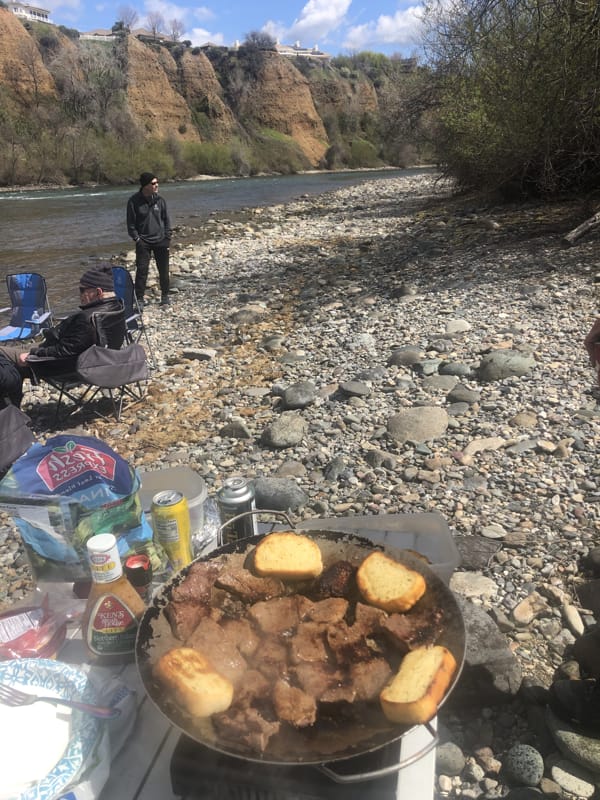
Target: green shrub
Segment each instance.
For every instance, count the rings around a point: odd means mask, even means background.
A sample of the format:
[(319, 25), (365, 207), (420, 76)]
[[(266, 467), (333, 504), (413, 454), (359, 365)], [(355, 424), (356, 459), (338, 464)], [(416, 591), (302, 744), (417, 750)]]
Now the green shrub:
[(262, 129), (253, 138), (251, 149), (251, 174), (267, 173), (292, 174), (311, 168), (311, 164), (300, 148), (297, 142), (287, 135), (271, 129)]
[(183, 144), (181, 156), (187, 172), (191, 174), (218, 175), (230, 175), (237, 174), (230, 146), (207, 142), (203, 143), (193, 142), (188, 142)]
[(381, 161), (378, 156), (376, 149), (371, 143), (363, 139), (356, 138), (352, 140), (350, 144), (349, 165), (352, 168), (375, 168), (381, 165)]

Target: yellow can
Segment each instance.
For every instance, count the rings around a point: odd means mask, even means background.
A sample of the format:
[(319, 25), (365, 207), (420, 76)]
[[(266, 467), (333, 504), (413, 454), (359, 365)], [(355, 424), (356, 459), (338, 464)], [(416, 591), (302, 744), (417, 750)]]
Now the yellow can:
[(174, 490), (165, 490), (154, 495), (151, 507), (151, 513), (154, 538), (167, 554), (170, 567), (174, 570), (178, 570), (190, 563), (193, 559), (190, 518), (187, 501), (182, 493)]

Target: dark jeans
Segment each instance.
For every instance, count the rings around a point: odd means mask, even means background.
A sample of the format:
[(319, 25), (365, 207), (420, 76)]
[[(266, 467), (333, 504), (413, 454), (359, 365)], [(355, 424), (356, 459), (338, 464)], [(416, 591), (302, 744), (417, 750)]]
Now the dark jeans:
[(30, 367), (20, 361), (20, 354), (25, 353), (29, 353), (30, 347), (22, 344), (13, 344), (15, 345), (4, 346), (0, 346), (0, 356), (11, 362), (16, 366), (22, 378), (27, 378), (31, 377), (31, 371)]
[(148, 276), (151, 255), (154, 254), (156, 264), (159, 274), (160, 289), (162, 295), (167, 295), (169, 291), (169, 251), (170, 239), (165, 239), (157, 244), (148, 244), (140, 239), (136, 244), (136, 259), (135, 294), (138, 299), (142, 299), (145, 293)]
[(0, 348), (0, 409), (5, 407), (7, 398), (15, 406), (20, 406), (23, 394), (22, 387), (24, 377), (30, 377), (30, 370), (19, 362), (17, 355), (25, 349), (21, 347), (15, 348)]

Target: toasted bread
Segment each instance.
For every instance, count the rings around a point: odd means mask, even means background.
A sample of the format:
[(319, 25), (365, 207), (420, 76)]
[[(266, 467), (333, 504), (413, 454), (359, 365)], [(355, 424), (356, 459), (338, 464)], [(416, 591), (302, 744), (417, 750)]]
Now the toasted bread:
[(374, 551), (363, 560), (357, 572), (356, 578), (359, 590), (364, 600), (368, 603), (389, 612), (404, 612), (410, 609), (421, 597), (425, 593), (426, 587), (425, 578), (418, 572), (403, 565), (380, 551)]
[(207, 717), (213, 714), (224, 711), (232, 704), (234, 688), (230, 681), (215, 671), (211, 663), (197, 650), (185, 647), (171, 649), (162, 655), (155, 665), (153, 671), (154, 677), (166, 690), (173, 701), (183, 710), (194, 717)]
[(386, 718), (392, 722), (411, 725), (425, 723), (434, 717), (453, 676), (457, 666), (453, 655), (444, 646), (437, 645), (429, 647), (420, 647), (408, 653), (404, 658), (397, 673), (380, 693), (380, 703)]
[(254, 551), (254, 570), (258, 575), (279, 577), (284, 580), (304, 580), (318, 577), (323, 571), (322, 555), (318, 546), (312, 539), (307, 536), (289, 531), (271, 533), (260, 541)]

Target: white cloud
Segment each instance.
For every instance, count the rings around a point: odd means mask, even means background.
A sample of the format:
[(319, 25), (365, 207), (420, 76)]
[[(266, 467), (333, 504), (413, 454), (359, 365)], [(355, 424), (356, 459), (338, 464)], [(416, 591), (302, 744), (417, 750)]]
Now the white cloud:
[(201, 7), (196, 7), (192, 10), (192, 14), (194, 18), (201, 21), (208, 20), (215, 18), (215, 13), (209, 8), (205, 6), (199, 6)]
[(408, 46), (417, 44), (421, 30), (423, 10), (423, 6), (413, 6), (397, 12), (392, 16), (388, 15), (380, 15), (377, 20), (362, 25), (351, 27), (346, 34), (344, 43), (345, 47), (351, 50), (361, 50), (381, 44), (403, 46)]
[(198, 46), (206, 44), (208, 42), (218, 45), (225, 45), (223, 33), (212, 33), (205, 29), (201, 28), (193, 28), (190, 32), (185, 34), (183, 38), (191, 41), (193, 46)]
[(183, 6), (161, 0), (148, 0), (145, 4), (145, 9), (146, 13), (151, 12), (156, 13), (160, 13), (165, 21), (167, 22), (174, 19), (185, 21), (189, 13), (189, 9)]
[(346, 15), (351, 4), (351, 0), (308, 0), (297, 19), (288, 28), (279, 22), (270, 20), (261, 28), (280, 41), (299, 41), (305, 46), (312, 46), (320, 40), (325, 39), (344, 22)]

